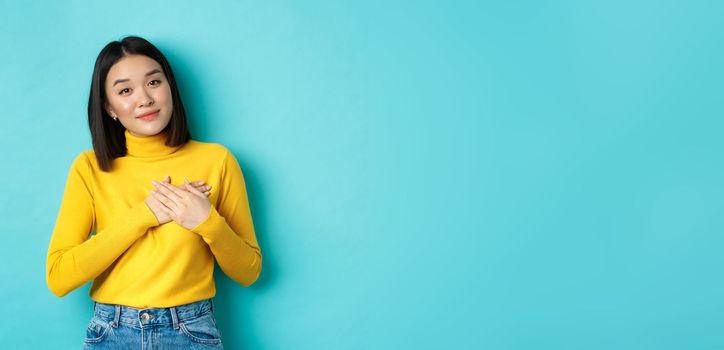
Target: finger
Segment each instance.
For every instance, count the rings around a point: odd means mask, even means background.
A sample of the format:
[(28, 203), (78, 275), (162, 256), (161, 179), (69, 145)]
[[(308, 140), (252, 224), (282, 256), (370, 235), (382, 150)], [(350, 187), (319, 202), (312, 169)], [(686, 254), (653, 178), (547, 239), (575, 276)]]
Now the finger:
[(171, 190), (171, 188), (176, 186), (167, 183), (163, 181), (160, 182), (156, 181), (152, 181), (152, 183), (155, 187), (155, 191), (162, 194), (170, 199), (174, 201), (180, 201), (181, 199), (176, 193)]
[(182, 191), (175, 186), (164, 182), (155, 182), (156, 187), (160, 192), (164, 194), (169, 198), (175, 201), (183, 201)]
[(157, 207), (163, 206), (163, 202), (162, 204), (155, 196), (150, 196), (148, 197), (151, 203), (151, 205), (155, 208), (159, 208)]
[(199, 189), (191, 185), (191, 184), (188, 180), (184, 180), (183, 187), (189, 192), (195, 195), (199, 196), (203, 196), (202, 190)]
[(194, 187), (195, 189), (203, 194), (210, 192), (204, 187)]
[(193, 187), (200, 191), (208, 190), (209, 186), (197, 185), (193, 185)]
[(175, 211), (178, 207), (177, 203), (173, 200), (169, 198), (163, 193), (157, 190), (152, 190), (151, 192), (152, 196), (160, 202), (166, 207), (174, 211), (175, 214)]
[(169, 212), (169, 208), (168, 208), (154, 196), (149, 196), (149, 200), (155, 212), (157, 210), (166, 215), (170, 217)]
[(181, 198), (184, 198), (184, 194), (187, 192), (183, 189), (183, 186), (176, 186), (172, 184), (170, 182), (168, 183), (163, 183), (160, 185), (164, 185), (168, 190), (177, 195)]
[(188, 180), (185, 180), (184, 183), (186, 187), (189, 191), (190, 192), (200, 197), (204, 197), (205, 199), (205, 195), (194, 187), (189, 184)]
[(170, 209), (161, 203), (160, 203), (158, 208), (162, 213), (173, 220), (174, 220), (177, 218), (174, 212)]
[(204, 184), (204, 181), (202, 180), (198, 180), (200, 181), (196, 181), (193, 183), (195, 186), (199, 186)]
[(210, 194), (210, 192), (206, 191), (205, 193), (204, 191), (204, 194), (207, 198)]
[[(168, 176), (165, 176), (163, 180), (159, 181), (160, 182), (166, 183), (170, 184), (170, 176), (166, 175)], [(156, 187), (158, 187), (157, 185)]]
[[(211, 186), (193, 186), (199, 191), (203, 193), (208, 193), (210, 189)], [(185, 185), (183, 184), (180, 186), (176, 186), (176, 187), (185, 191), (186, 191)]]

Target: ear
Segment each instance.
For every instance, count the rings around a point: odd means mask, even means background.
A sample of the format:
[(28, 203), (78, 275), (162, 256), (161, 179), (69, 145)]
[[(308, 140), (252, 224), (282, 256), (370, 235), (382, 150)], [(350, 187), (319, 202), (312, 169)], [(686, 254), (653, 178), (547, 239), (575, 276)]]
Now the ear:
[(115, 113), (112, 108), (108, 103), (106, 100), (104, 103), (104, 108), (109, 115), (113, 117), (114, 115), (115, 117)]

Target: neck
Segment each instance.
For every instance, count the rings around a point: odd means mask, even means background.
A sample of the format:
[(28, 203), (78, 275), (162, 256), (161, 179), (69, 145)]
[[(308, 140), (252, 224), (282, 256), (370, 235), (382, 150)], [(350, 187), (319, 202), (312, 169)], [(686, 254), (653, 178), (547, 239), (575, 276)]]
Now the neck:
[(176, 151), (179, 147), (168, 146), (165, 144), (167, 137), (167, 133), (165, 129), (157, 134), (148, 136), (136, 136), (130, 133), (130, 132), (127, 128), (124, 133), (126, 140), (127, 155), (134, 157), (150, 157), (167, 155)]

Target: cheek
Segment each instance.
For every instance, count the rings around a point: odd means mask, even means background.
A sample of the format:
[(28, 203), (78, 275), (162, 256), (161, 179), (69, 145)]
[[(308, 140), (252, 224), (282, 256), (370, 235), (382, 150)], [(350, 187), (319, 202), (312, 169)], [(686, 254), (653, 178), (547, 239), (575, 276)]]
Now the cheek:
[(134, 111), (134, 104), (127, 100), (121, 100), (119, 101), (111, 101), (110, 103), (112, 108), (119, 114), (123, 115), (131, 113)]
[(123, 110), (127, 112), (133, 112), (135, 107), (135, 104), (130, 102), (131, 101), (123, 101), (121, 104), (122, 111)]
[(160, 104), (168, 105), (171, 104), (172, 100), (170, 89), (167, 85), (164, 89), (158, 89), (155, 98), (156, 101)]

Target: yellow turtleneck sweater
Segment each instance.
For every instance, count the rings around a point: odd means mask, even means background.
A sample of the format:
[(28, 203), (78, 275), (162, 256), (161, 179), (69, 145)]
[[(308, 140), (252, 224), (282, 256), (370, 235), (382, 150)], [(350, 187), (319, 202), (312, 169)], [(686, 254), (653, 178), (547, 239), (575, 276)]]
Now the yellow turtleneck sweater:
[[(100, 171), (93, 149), (84, 151), (76, 157), (69, 171), (64, 194), (49, 246), (46, 267), (46, 278), (49, 289), (57, 296), (63, 296), (93, 279), (90, 296), (94, 301), (142, 308), (175, 306), (213, 297), (216, 291), (213, 275), (215, 260), (226, 275), (245, 286), (251, 285), (261, 272), (262, 258), (255, 234), (242, 172), (235, 157), (223, 145), (192, 140), (180, 147), (165, 146), (165, 133), (144, 137), (132, 136), (126, 129), (127, 156), (114, 159), (112, 172)], [(153, 212), (144, 201), (154, 187), (151, 180), (162, 180), (166, 175), (170, 175), (172, 185), (181, 186), (185, 178), (191, 182), (201, 180), (212, 186), (209, 198), (211, 209), (205, 220), (190, 231), (173, 221), (160, 225)]]

